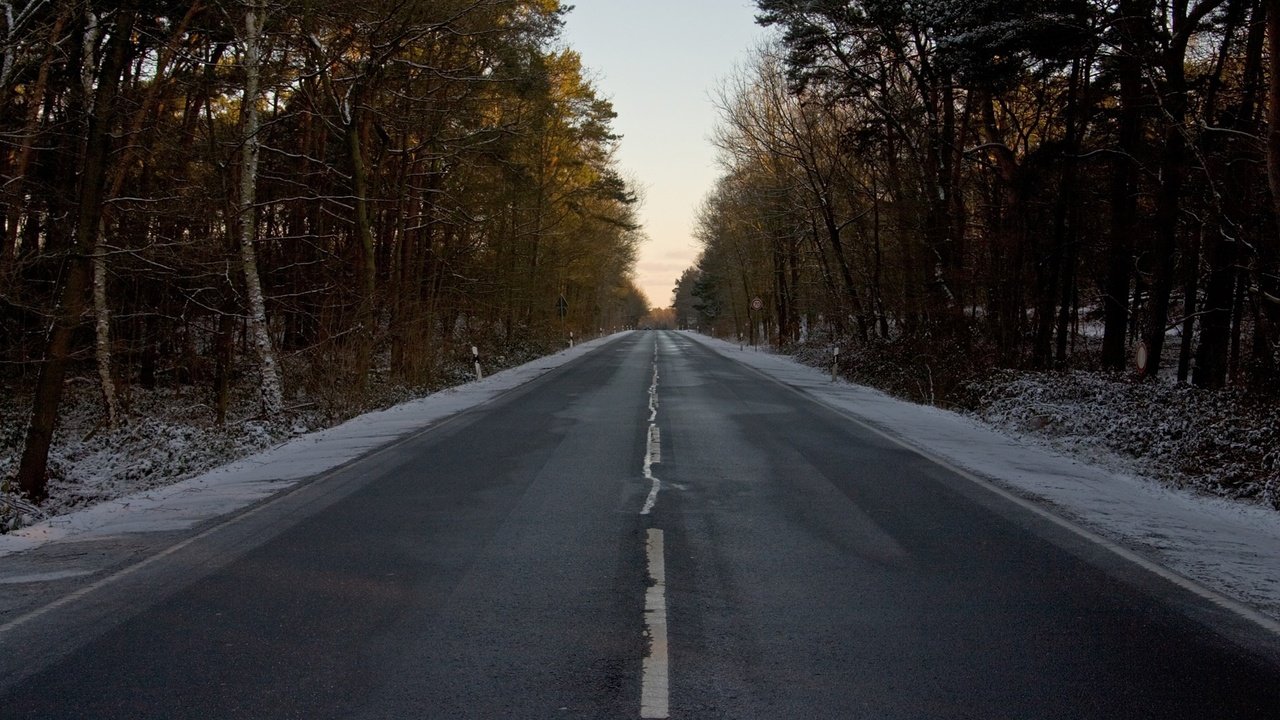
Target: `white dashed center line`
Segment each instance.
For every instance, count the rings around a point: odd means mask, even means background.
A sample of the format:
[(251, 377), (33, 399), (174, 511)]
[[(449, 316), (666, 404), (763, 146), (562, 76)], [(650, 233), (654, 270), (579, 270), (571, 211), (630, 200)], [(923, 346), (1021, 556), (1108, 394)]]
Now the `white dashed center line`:
[[(640, 718), (667, 718), (669, 714), (669, 678), (664, 541), (663, 530), (648, 527), (646, 538), (647, 585), (645, 595), (644, 624), (648, 648), (642, 664)], [(656, 421), (658, 409), (658, 344), (655, 339), (652, 379), (649, 389), (649, 416), (643, 465), (644, 477), (651, 481), (651, 487), (640, 514), (647, 516), (653, 511), (662, 482), (653, 473), (653, 465), (661, 462), (661, 433)]]
[(659, 378), (657, 363), (658, 346), (655, 341), (652, 379), (649, 391), (649, 406), (650, 412), (646, 443), (646, 450), (643, 463), (644, 477), (651, 481), (651, 487), (640, 514), (649, 516), (655, 504), (661, 487), (661, 480), (653, 474), (652, 465), (661, 462), (661, 452), (660, 431), (656, 422), (658, 406), (658, 382)]
[(645, 614), (645, 626), (650, 649), (643, 661), (640, 718), (667, 718), (669, 714), (669, 670), (665, 589), (664, 539), (662, 529), (648, 529), (646, 547), (649, 586), (646, 591)]

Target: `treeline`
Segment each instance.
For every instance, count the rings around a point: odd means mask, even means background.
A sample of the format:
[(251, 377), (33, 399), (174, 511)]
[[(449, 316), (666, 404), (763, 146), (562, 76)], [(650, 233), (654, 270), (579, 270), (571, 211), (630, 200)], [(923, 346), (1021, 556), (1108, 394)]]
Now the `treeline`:
[[(933, 382), (940, 367), (1126, 367), (1143, 347), (1148, 377), (1167, 374), (1209, 389), (1235, 384), (1275, 391), (1280, 337), (1280, 236), (1276, 221), (1280, 187), (1280, 10), (1265, 0), (1128, 0), (840, 1), (758, 0), (760, 23), (779, 29), (776, 41), (724, 88), (718, 141), (726, 171), (700, 212), (699, 234), (705, 253), (678, 283), (676, 301), (681, 323), (752, 337), (761, 330), (782, 344), (835, 337), (882, 350)], [(765, 301), (760, 313), (748, 306), (754, 296)]]
[(429, 383), (437, 369), (474, 344), (486, 350), (635, 323), (648, 306), (630, 279), (639, 239), (632, 192), (613, 166), (612, 108), (585, 79), (577, 55), (559, 46), (563, 9), (555, 0), (191, 0), (187, 1), (5, 0), (0, 25), (0, 374), (5, 392), (33, 399), (17, 484), (37, 502), (45, 495), (46, 460), (67, 380), (85, 375), (101, 386), (106, 423), (127, 422), (130, 388), (177, 385), (205, 392), (212, 421), (225, 422), (233, 384), (254, 382), (266, 417), (279, 416), (295, 392), (360, 394), (374, 374), (412, 386)]

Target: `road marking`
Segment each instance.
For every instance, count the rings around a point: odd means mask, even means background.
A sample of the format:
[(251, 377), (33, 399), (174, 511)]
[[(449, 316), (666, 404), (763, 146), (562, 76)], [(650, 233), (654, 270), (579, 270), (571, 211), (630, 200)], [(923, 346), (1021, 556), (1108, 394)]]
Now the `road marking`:
[(816, 403), (872, 433), (887, 440), (1020, 507), (1062, 528), (1167, 581), (1280, 637), (1280, 622), (1246, 605), (1160, 564), (1071, 520), (1060, 516), (1030, 500), (1016, 494), (993, 481), (974, 474), (923, 448), (887, 432), (814, 394), (776, 378), (763, 371), (718, 352), (713, 348), (703, 345), (707, 350), (738, 364), (765, 379), (793, 393)]
[[(642, 664), (640, 718), (667, 718), (669, 714), (669, 670), (667, 628), (664, 540), (663, 530), (648, 528), (646, 539), (646, 557), (648, 584), (645, 595), (645, 632), (649, 645)], [(652, 465), (661, 462), (661, 431), (656, 422), (658, 409), (658, 368), (659, 346), (655, 338), (652, 379), (649, 389), (649, 415), (643, 464), (644, 477), (651, 481), (651, 487), (640, 514), (648, 515), (653, 511), (662, 483), (653, 473)]]
[(94, 574), (97, 570), (77, 569), (75, 570), (60, 570), (10, 576), (0, 578), (0, 585), (41, 583), (86, 576)]
[(643, 470), (645, 478), (651, 481), (651, 488), (641, 511), (640, 515), (649, 515), (653, 509), (662, 485), (661, 480), (652, 473), (652, 465), (656, 462), (660, 462), (660, 431), (656, 425), (650, 423)]
[(649, 428), (648, 443), (648, 458), (649, 464), (661, 463), (661, 434), (659, 426), (655, 424), (651, 424)]
[(0, 637), (33, 620), (73, 602), (136, 572), (162, 560), (184, 549), (190, 545), (226, 527), (256, 515), (275, 503), (275, 499), (197, 534), (139, 562), (118, 571), (18, 617), (0, 626)]
[(668, 653), (664, 543), (663, 530), (648, 528), (646, 546), (648, 581), (644, 613), (646, 633), (649, 640), (649, 649), (643, 662), (640, 718), (667, 718), (669, 714), (669, 662)]
[(640, 515), (649, 515), (655, 505), (661, 486), (661, 480), (652, 473), (652, 464), (661, 462), (661, 453), (660, 430), (656, 423), (658, 404), (658, 383), (659, 379), (657, 362), (658, 346), (655, 339), (654, 352), (653, 371), (651, 383), (649, 390), (649, 406), (650, 412), (646, 443), (646, 448), (643, 464), (643, 476), (651, 482), (651, 488), (641, 511)]
[(649, 407), (650, 413), (649, 420), (650, 424), (656, 420), (658, 405), (658, 400), (657, 391), (659, 378), (656, 364), (656, 360), (649, 390)]

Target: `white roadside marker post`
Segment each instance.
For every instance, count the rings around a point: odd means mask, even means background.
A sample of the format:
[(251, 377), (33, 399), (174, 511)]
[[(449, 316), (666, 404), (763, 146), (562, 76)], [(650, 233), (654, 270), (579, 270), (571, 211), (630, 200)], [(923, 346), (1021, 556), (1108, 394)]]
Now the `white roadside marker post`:
[(476, 380), (478, 381), (483, 379), (483, 377), (477, 346), (471, 346), (471, 351), (473, 355)]
[(572, 348), (574, 347), (574, 335), (573, 331), (569, 331), (569, 347)]
[(831, 371), (832, 379), (832, 383), (836, 383), (837, 379), (838, 365), (839, 347), (835, 346), (833, 349), (833, 358)]

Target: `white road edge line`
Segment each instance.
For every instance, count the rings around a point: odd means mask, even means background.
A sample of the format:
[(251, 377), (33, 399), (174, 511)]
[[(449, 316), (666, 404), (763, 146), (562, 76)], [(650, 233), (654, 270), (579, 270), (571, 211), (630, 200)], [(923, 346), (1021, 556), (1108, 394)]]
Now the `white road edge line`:
[(15, 618), (0, 626), (0, 638), (16, 628), (21, 626), (50, 612), (65, 606), (98, 590), (170, 556), (203, 539), (227, 527), (255, 516), (274, 504), (278, 497), (266, 503), (209, 528), (135, 564), (126, 567), (31, 611)]
[[(1280, 622), (1240, 602), (1209, 588), (1088, 529), (1004, 488), (992, 481), (974, 474), (927, 450), (897, 437), (804, 390), (790, 385), (752, 366), (736, 361), (745, 368), (790, 391), (817, 403), (872, 433), (900, 446), (994, 494), (1080, 537), (1097, 545), (1159, 577), (1279, 636)], [(731, 356), (719, 353), (714, 347), (703, 345), (710, 351), (732, 360)]]
[(640, 718), (667, 718), (669, 714), (669, 670), (666, 603), (665, 592), (666, 591), (663, 530), (647, 529), (646, 551), (649, 586), (646, 591), (645, 612), (645, 626), (649, 644), (648, 652), (643, 662)]

